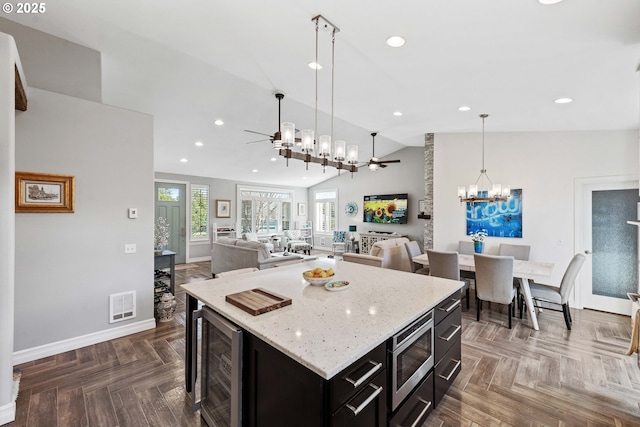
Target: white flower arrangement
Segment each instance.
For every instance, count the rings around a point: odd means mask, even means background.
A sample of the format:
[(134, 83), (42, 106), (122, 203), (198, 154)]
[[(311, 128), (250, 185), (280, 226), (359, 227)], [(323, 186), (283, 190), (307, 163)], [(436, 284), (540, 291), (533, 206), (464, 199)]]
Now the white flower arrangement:
[(475, 232), (469, 232), (469, 236), (471, 237), (472, 241), (477, 242), (483, 242), (484, 238), (487, 237), (487, 233), (484, 231), (481, 230), (474, 233)]
[(165, 218), (159, 216), (156, 221), (154, 232), (154, 248), (157, 250), (161, 250), (165, 248), (168, 244), (169, 234), (169, 226)]

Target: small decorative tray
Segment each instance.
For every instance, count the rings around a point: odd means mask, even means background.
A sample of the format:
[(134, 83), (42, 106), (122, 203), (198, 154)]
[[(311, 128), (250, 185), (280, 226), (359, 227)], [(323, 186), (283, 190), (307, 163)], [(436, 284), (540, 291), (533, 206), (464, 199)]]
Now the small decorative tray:
[(341, 291), (348, 288), (349, 286), (349, 282), (347, 281), (334, 281), (328, 283), (324, 285), (326, 290), (335, 292), (336, 291)]

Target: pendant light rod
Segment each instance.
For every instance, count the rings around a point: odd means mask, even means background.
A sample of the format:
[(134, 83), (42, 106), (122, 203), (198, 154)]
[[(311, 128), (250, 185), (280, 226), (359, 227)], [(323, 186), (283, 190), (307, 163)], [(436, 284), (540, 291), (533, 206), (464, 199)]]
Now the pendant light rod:
[[(481, 161), (482, 163), (480, 173), (474, 184), (469, 186), (468, 190), (464, 187), (458, 187), (458, 194), (460, 201), (473, 204), (480, 202), (491, 202), (506, 201), (510, 196), (510, 187), (506, 186), (504, 187), (499, 184), (494, 185), (486, 172), (485, 163), (485, 119), (490, 115), (486, 114), (480, 114), (479, 116), (482, 120), (482, 146)], [(485, 177), (488, 185), (485, 191)]]
[[(339, 175), (342, 169), (352, 173), (358, 172), (357, 163), (357, 145), (345, 147), (345, 141), (333, 141), (334, 127), (334, 104), (335, 82), (335, 38), (340, 29), (322, 15), (317, 15), (310, 20), (315, 22), (315, 105), (314, 130), (302, 129), (302, 138), (298, 139), (293, 136), (296, 130), (294, 124), (287, 122), (286, 131), (280, 131), (283, 143), (279, 151), (280, 156), (285, 157), (287, 166), (289, 159), (301, 160), (306, 163), (307, 170), (309, 163), (316, 163), (321, 165), (324, 173), (327, 166), (336, 168)], [(320, 25), (327, 30), (331, 30), (331, 104), (330, 135), (318, 135), (318, 123), (319, 61), (319, 33)], [(297, 152), (292, 149), (296, 142), (300, 142), (303, 152)], [(336, 152), (332, 160), (331, 146), (334, 142)], [(285, 123), (280, 122), (279, 127), (284, 128)], [(318, 155), (311, 155), (314, 150)]]
[(482, 118), (482, 168), (481, 173), (486, 173), (485, 164), (485, 148), (484, 150), (485, 144), (485, 119), (490, 115), (486, 114), (480, 114), (479, 118)]

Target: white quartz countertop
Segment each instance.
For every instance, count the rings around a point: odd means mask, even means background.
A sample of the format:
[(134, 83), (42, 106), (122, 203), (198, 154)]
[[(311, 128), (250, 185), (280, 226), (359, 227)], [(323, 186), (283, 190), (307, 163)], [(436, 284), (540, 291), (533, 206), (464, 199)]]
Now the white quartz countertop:
[[(409, 324), (413, 320), (440, 303), (448, 296), (463, 286), (462, 282), (341, 261), (319, 260), (210, 280), (182, 285), (186, 292), (231, 321), (284, 353), (324, 378), (329, 379)], [(253, 288), (262, 288), (292, 299), (292, 304), (269, 312), (254, 316), (225, 301), (225, 296)], [(349, 281), (349, 288), (336, 292), (329, 292), (322, 286), (311, 286), (302, 277), (302, 272), (316, 267), (335, 268), (335, 280)]]

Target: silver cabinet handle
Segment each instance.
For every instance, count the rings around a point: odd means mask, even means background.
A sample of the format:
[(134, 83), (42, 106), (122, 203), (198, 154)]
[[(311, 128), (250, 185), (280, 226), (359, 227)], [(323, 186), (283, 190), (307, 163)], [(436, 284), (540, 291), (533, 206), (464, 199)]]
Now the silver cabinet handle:
[(356, 408), (349, 404), (344, 405), (352, 411), (355, 416), (356, 416), (363, 410), (382, 392), (383, 388), (382, 386), (377, 386), (373, 384), (369, 384), (369, 387), (373, 388), (374, 392), (361, 404)]
[(449, 342), (461, 329), (461, 325), (457, 325), (453, 324), (451, 325), (456, 327), (455, 329), (448, 337), (438, 336), (439, 339)]
[(418, 416), (414, 422), (415, 423), (412, 423), (410, 427), (416, 427), (421, 424), (423, 416), (424, 416), (429, 409), (431, 407), (432, 403), (431, 401), (427, 401), (423, 399), (419, 398), (418, 400), (426, 405), (425, 406), (425, 407)]
[(443, 379), (448, 382), (457, 370), (461, 363), (461, 360), (457, 360), (453, 359), (451, 360), (456, 362), (456, 363), (454, 367), (447, 376), (440, 374), (439, 375), (440, 378)]
[(373, 361), (369, 360), (368, 363), (374, 366), (358, 380), (354, 380), (348, 377), (343, 378), (353, 385), (354, 389), (358, 387), (366, 381), (371, 377), (379, 370), (382, 368), (382, 363), (377, 363)]
[(448, 312), (452, 311), (454, 309), (461, 304), (461, 300), (457, 299), (456, 300), (452, 300), (453, 302), (450, 306), (446, 308), (438, 307), (438, 310)]

